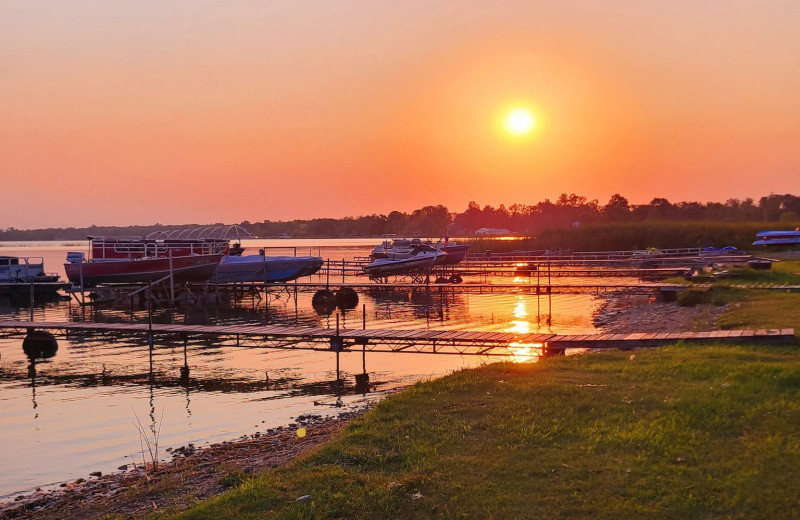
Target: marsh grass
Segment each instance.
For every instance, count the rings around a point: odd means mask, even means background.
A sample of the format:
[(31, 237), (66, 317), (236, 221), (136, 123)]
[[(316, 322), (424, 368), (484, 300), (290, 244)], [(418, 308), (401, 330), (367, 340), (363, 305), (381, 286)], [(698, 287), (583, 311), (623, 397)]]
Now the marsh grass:
[[(544, 360), (537, 364), (498, 364), (459, 372), (438, 380), (421, 383), (385, 400), (362, 418), (352, 423), (339, 438), (286, 467), (260, 475), (220, 497), (201, 503), (178, 518), (186, 519), (261, 518), (636, 518), (791, 518), (800, 515), (795, 486), (800, 474), (800, 354), (795, 347), (670, 347), (660, 349), (605, 353)], [(295, 500), (309, 494), (310, 500)]]
[(496, 252), (545, 249), (551, 250), (598, 251), (643, 249), (651, 247), (658, 248), (719, 247), (734, 246), (740, 249), (750, 249), (757, 232), (766, 229), (783, 229), (780, 223), (758, 222), (673, 221), (645, 221), (638, 222), (585, 224), (576, 228), (569, 227), (544, 230), (533, 237), (527, 237), (516, 240), (508, 240), (489, 238), (467, 239), (471, 252), (479, 253), (488, 250)]

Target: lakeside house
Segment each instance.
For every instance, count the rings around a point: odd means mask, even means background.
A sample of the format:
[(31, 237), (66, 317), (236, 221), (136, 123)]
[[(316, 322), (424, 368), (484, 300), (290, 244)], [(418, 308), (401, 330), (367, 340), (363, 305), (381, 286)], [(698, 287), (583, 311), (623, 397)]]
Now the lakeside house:
[(483, 227), (475, 230), (475, 235), (493, 236), (508, 235), (513, 234), (509, 229), (501, 228), (493, 228)]

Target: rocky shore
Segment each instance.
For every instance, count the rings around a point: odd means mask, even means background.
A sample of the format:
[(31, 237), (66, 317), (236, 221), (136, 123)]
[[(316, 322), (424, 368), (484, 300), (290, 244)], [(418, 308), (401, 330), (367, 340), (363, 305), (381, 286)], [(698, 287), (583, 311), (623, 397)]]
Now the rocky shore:
[(120, 473), (104, 475), (97, 472), (87, 478), (64, 484), (54, 491), (39, 490), (0, 505), (0, 519), (37, 519), (86, 520), (117, 515), (113, 518), (140, 518), (154, 511), (168, 509), (182, 510), (198, 500), (216, 495), (228, 488), (239, 484), (252, 474), (283, 465), (313, 448), (331, 439), (351, 420), (366, 411), (372, 404), (359, 409), (344, 411), (334, 416), (324, 417), (317, 415), (300, 416), (288, 426), (274, 428), (239, 441), (215, 444), (205, 448), (197, 448), (191, 444), (171, 450), (172, 461), (160, 463), (156, 469), (130, 465), (120, 467)]
[(645, 295), (629, 293), (618, 293), (607, 296), (595, 311), (593, 319), (594, 325), (605, 333), (667, 332), (708, 331), (716, 329), (716, 320), (727, 308), (726, 306), (706, 305), (698, 305), (690, 307), (682, 307), (673, 302), (661, 302)]

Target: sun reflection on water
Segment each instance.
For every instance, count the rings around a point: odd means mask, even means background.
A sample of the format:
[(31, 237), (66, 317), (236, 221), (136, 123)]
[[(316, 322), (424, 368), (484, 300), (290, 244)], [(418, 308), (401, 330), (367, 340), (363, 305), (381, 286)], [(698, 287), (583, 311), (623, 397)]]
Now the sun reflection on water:
[[(541, 358), (543, 345), (542, 343), (531, 343), (513, 342), (509, 344), (509, 349), (512, 353), (511, 361), (516, 363), (529, 362), (536, 362)], [(515, 319), (511, 321), (511, 326), (504, 331), (520, 334), (527, 334), (531, 332), (531, 324), (526, 318), (528, 314), (525, 298), (519, 297), (514, 307), (512, 314)]]

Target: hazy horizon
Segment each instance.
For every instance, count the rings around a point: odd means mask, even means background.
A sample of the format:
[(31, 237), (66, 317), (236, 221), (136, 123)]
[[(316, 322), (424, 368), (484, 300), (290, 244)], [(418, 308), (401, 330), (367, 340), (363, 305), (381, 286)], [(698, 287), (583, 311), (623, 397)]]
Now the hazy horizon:
[[(583, 0), (574, 2), (321, 2), (305, 0), (236, 3), (143, 1), (131, 4), (78, 0), (74, 2), (0, 3), (0, 176), (7, 185), (0, 226), (27, 229), (160, 222), (226, 222), (331, 218), (405, 211), (439, 203), (460, 212), (473, 200), (482, 205), (531, 203), (573, 192), (604, 203), (616, 192), (635, 204), (646, 204), (656, 196), (675, 201), (721, 201), (800, 191), (800, 2), (699, 1), (690, 3)], [(513, 135), (502, 124), (506, 113), (522, 106), (536, 119), (525, 135)]]

